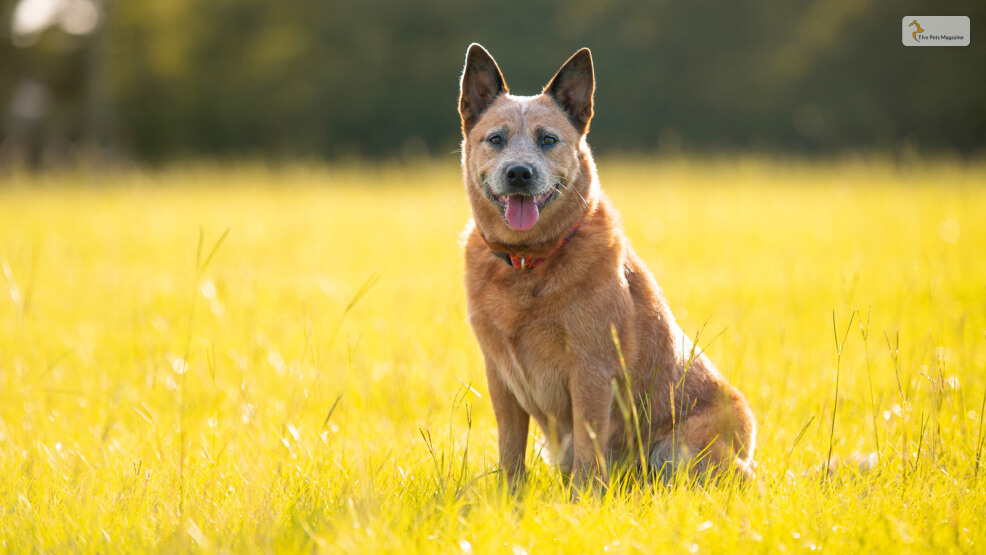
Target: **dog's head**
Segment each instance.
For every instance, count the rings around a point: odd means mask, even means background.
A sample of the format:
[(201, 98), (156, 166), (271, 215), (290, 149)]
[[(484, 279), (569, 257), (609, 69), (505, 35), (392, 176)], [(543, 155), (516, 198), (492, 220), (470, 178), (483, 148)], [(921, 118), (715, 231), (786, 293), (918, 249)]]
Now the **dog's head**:
[(496, 62), (480, 44), (472, 44), (468, 50), (461, 80), (459, 108), (463, 134), (463, 165), (467, 190), (476, 222), (487, 237), (500, 243), (521, 244), (546, 240), (571, 226), (585, 213), (594, 171), (585, 138), (593, 112), (594, 77), (590, 51), (582, 48), (565, 63), (539, 95), (526, 97), (511, 95)]

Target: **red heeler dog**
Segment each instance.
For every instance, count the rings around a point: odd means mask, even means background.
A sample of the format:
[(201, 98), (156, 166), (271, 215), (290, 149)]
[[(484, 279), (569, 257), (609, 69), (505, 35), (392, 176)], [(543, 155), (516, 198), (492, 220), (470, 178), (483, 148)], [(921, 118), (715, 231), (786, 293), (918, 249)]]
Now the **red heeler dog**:
[(620, 461), (668, 473), (684, 463), (689, 471), (715, 476), (728, 471), (751, 477), (756, 433), (755, 419), (744, 397), (686, 337), (674, 319), (661, 290), (622, 232), (619, 216), (601, 189), (586, 137), (593, 114), (594, 75), (590, 50), (580, 49), (558, 71), (538, 96), (512, 96), (494, 59), (481, 45), (470, 45), (461, 79), (459, 107), (463, 131), (462, 164), (472, 218), (464, 233), (468, 316), (484, 355), (489, 391), (497, 420), (500, 466), (513, 485), (524, 476), (530, 417), (542, 428), (555, 462), (577, 487), (608, 478), (607, 469)]

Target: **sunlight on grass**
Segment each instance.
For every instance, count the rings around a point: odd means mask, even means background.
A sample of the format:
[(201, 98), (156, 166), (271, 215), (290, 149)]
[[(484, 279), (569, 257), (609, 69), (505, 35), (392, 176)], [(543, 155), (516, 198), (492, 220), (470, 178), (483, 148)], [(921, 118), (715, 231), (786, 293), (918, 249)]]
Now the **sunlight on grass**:
[[(986, 390), (986, 166), (951, 163), (898, 166), (877, 162), (806, 163), (748, 159), (664, 161), (602, 159), (599, 173), (635, 248), (659, 280), (682, 327), (693, 336), (704, 327), (702, 347), (749, 400), (759, 421), (758, 480), (745, 487), (628, 486), (572, 503), (559, 474), (529, 452), (530, 484), (514, 499), (498, 488), (496, 433), (479, 350), (466, 321), (459, 237), (469, 211), (455, 163), (416, 168), (393, 166), (194, 166), (110, 175), (7, 175), (0, 184), (0, 549), (6, 551), (314, 550), (428, 552), (714, 552), (753, 548), (765, 551), (825, 549), (832, 552), (977, 551), (986, 543), (983, 410)], [(853, 467), (822, 473), (830, 450), (835, 461), (878, 450), (877, 470), (861, 476)]]

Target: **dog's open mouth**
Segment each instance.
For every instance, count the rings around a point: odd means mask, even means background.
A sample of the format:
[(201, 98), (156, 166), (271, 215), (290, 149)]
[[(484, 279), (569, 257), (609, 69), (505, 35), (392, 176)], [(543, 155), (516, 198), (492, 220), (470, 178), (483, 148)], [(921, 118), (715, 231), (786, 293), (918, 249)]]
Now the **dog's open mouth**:
[(509, 226), (518, 230), (527, 230), (535, 224), (544, 206), (555, 197), (558, 189), (554, 187), (547, 192), (536, 196), (516, 194), (508, 195), (497, 195), (493, 198), (499, 206), (504, 217)]

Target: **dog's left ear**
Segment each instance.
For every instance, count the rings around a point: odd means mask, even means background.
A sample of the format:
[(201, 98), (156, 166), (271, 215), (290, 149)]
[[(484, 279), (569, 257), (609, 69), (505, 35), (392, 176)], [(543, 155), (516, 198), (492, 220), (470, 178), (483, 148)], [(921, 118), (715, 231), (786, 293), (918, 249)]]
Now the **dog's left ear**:
[(553, 98), (564, 110), (572, 123), (581, 134), (588, 132), (589, 123), (593, 115), (594, 74), (590, 49), (582, 48), (577, 52), (563, 65), (545, 88), (543, 92)]

